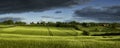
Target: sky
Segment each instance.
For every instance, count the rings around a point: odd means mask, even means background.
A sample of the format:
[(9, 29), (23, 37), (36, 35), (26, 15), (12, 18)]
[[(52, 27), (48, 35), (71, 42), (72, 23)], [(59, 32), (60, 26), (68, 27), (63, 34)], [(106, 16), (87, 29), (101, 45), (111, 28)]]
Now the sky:
[(54, 22), (58, 21), (65, 22), (73, 21), (84, 22), (111, 22), (109, 23), (114, 22), (119, 22), (120, 24), (120, 0), (0, 0), (0, 21), (2, 21), (6, 20), (11, 19), (15, 21), (24, 21), (28, 23), (33, 22), (39, 22), (44, 21), (49, 22), (47, 21)]

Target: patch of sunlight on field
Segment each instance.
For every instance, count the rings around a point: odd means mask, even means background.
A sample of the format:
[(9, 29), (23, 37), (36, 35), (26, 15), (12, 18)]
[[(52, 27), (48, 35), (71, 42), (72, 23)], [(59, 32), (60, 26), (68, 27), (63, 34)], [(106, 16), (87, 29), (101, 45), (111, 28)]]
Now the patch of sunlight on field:
[[(73, 28), (69, 28), (59, 27), (50, 27), (50, 31), (52, 32), (54, 36), (76, 36), (78, 32), (78, 31)], [(80, 33), (81, 33), (81, 32), (80, 31)]]
[(17, 30), (16, 27), (12, 27), (10, 28), (3, 28), (2, 31), (5, 32), (12, 32)]
[(107, 32), (90, 32), (90, 35), (99, 34), (105, 34)]
[(15, 34), (20, 34), (33, 35), (49, 35), (48, 32), (47, 28), (43, 27), (27, 27), (19, 26), (15, 26), (17, 27), (4, 28), (3, 27), (0, 31), (0, 33), (4, 33)]
[(75, 28), (71, 28), (57, 27), (50, 27), (46, 28), (48, 27), (43, 27), (39, 26), (41, 27), (35, 27), (37, 26), (33, 27), (25, 26), (26, 27), (22, 26), (14, 26), (16, 27), (3, 28), (0, 29), (0, 33), (4, 33), (13, 34), (17, 34), (30, 35), (42, 35), (40, 36), (45, 35), (50, 36), (48, 29), (49, 28), (49, 29), (52, 33), (54, 36), (76, 36), (78, 33), (79, 35), (83, 32), (73, 29)]

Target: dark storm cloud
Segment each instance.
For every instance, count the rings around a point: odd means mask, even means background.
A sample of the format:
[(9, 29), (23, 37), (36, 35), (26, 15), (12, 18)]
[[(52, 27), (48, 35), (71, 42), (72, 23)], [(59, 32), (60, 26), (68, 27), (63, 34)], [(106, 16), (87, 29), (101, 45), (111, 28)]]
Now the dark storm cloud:
[(62, 7), (69, 6), (77, 4), (81, 4), (89, 1), (90, 0), (0, 0), (0, 11), (1, 15), (3, 13), (14, 13), (21, 12), (34, 11), (39, 11), (48, 9), (56, 7)]
[(2, 17), (1, 19), (0, 17), (0, 22), (8, 20), (19, 21), (23, 20), (23, 18), (15, 17)]
[(80, 10), (75, 11), (75, 15), (76, 13), (75, 17), (78, 18), (76, 17), (80, 18), (79, 17), (86, 19), (98, 21), (103, 22), (120, 22), (120, 6), (110, 6), (108, 7), (98, 7), (100, 8), (96, 7), (87, 7)]

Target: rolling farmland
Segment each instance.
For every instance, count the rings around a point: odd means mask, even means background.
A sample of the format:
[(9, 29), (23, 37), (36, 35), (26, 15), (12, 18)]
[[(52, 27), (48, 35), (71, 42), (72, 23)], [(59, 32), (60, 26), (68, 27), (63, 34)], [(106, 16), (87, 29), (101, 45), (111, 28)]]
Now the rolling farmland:
[(70, 28), (69, 26), (69, 28), (65, 27), (67, 28), (61, 27), (49, 27), (49, 31), (47, 27), (41, 26), (32, 26), (34, 27), (27, 26), (7, 26), (1, 25), (0, 30), (0, 48), (119, 48), (120, 46), (119, 47), (120, 43), (120, 37), (118, 36), (82, 36), (82, 31), (76, 30), (74, 28)]

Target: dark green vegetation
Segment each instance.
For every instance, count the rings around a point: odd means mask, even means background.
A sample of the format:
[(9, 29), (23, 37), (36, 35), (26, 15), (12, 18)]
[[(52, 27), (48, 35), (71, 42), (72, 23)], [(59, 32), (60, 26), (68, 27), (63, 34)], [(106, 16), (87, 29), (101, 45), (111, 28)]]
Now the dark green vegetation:
[(74, 22), (76, 21), (66, 23), (60, 22), (53, 23), (51, 22), (46, 23), (44, 22), (39, 22), (41, 23), (37, 22), (38, 23), (31, 22), (31, 24), (29, 24), (29, 25), (24, 22), (13, 22), (12, 20), (8, 20), (8, 21), (1, 22), (0, 29), (0, 48), (120, 48), (120, 28), (119, 23), (82, 23)]

